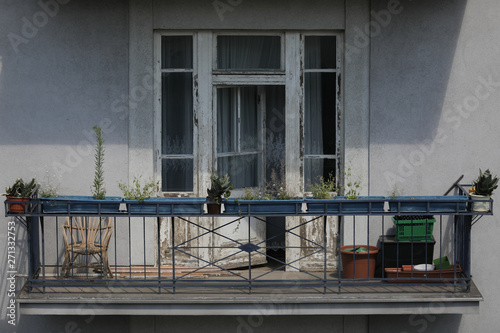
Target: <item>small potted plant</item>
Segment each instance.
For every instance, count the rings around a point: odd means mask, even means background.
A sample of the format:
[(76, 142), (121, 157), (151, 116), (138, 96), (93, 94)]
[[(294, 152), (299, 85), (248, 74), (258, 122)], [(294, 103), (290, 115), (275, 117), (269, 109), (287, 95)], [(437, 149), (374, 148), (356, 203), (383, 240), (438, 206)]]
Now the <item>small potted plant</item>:
[(234, 214), (236, 213), (241, 214), (253, 213), (260, 214), (293, 214), (301, 212), (303, 200), (291, 193), (287, 188), (285, 178), (284, 167), (280, 171), (280, 175), (273, 169), (271, 173), (270, 180), (264, 184), (261, 188), (251, 189), (253, 188), (245, 188), (245, 195), (240, 199), (225, 201), (225, 213)]
[(344, 171), (344, 184), (340, 185), (338, 189), (339, 194), (340, 192), (344, 196), (338, 196), (334, 199), (341, 201), (340, 211), (344, 213), (365, 213), (370, 211), (373, 212), (384, 212), (384, 203), (386, 198), (383, 196), (360, 196), (360, 191), (362, 187), (361, 179), (354, 180), (351, 171), (350, 167)]
[(470, 196), (472, 200), (476, 200), (478, 201), (473, 203), (473, 211), (478, 212), (489, 212), (489, 200), (493, 192), (498, 186), (499, 179), (495, 176), (493, 177), (489, 169), (488, 169), (483, 173), (480, 168), (478, 178), (473, 181), (473, 187), (471, 190)]
[(332, 172), (326, 179), (320, 175), (315, 183), (309, 185), (309, 189), (312, 194), (313, 198), (306, 198), (308, 212), (318, 213), (329, 212), (335, 212), (335, 213), (339, 211), (339, 203), (332, 203), (330, 199), (333, 199), (336, 194), (336, 186), (335, 179)]
[(6, 187), (6, 193), (2, 194), (7, 197), (7, 201), (15, 201), (20, 203), (8, 203), (8, 212), (12, 214), (24, 214), (26, 211), (26, 203), (29, 199), (37, 185), (36, 181), (34, 178), (29, 182), (24, 182), (22, 178), (18, 178), (11, 187)]
[(225, 176), (220, 177), (216, 174), (212, 174), (211, 179), (211, 187), (207, 189), (207, 198), (206, 196), (208, 213), (211, 214), (221, 214), (221, 205), (223, 198), (226, 199), (229, 197), (233, 188), (232, 184), (230, 183), (230, 179), (228, 174), (223, 175)]
[[(151, 197), (156, 196), (158, 188), (158, 184), (152, 180), (142, 184), (140, 177), (134, 177), (131, 186), (123, 183), (119, 183), (118, 186), (123, 193), (125, 201), (128, 205), (130, 213), (155, 213), (158, 206), (151, 204), (152, 205), (143, 204), (147, 199), (149, 203)], [(159, 207), (161, 212), (167, 208), (170, 208), (163, 205)]]
[(95, 166), (94, 179), (91, 188), (92, 196), (59, 195), (55, 198), (42, 198), (42, 205), (45, 213), (105, 213), (114, 213), (119, 211), (121, 197), (106, 197), (106, 192), (104, 180), (104, 169), (103, 169), (105, 150), (103, 133), (100, 127), (94, 126), (93, 129), (96, 136), (95, 155), (94, 153)]

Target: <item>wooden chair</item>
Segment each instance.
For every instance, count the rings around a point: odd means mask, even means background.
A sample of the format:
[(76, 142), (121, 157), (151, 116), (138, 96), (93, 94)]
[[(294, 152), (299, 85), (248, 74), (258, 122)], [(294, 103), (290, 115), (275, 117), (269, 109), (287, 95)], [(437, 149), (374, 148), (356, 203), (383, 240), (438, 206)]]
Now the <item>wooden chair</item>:
[[(84, 267), (93, 268), (95, 272), (101, 272), (105, 276), (113, 277), (108, 261), (108, 246), (113, 230), (112, 219), (105, 217), (68, 217), (66, 223), (63, 227), (63, 234), (65, 249), (65, 254), (62, 266), (62, 276), (69, 277), (71, 269)], [(84, 260), (76, 260), (81, 256), (85, 257)]]

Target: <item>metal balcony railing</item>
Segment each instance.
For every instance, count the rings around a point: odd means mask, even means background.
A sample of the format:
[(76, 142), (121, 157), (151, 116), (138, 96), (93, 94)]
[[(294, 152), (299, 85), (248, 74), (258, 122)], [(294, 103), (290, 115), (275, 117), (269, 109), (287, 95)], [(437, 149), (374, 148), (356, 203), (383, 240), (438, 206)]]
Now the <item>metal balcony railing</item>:
[[(88, 199), (68, 200), (60, 202), (31, 197), (22, 214), (10, 214), (8, 205), (12, 202), (5, 201), (5, 214), (27, 228), (28, 265), (29, 269), (26, 287), (29, 293), (72, 292), (97, 292), (126, 289), (155, 294), (192, 292), (209, 293), (253, 293), (279, 289), (285, 293), (309, 292), (313, 293), (388, 292), (469, 292), (471, 287), (470, 238), (472, 225), (484, 215), (493, 215), (493, 200), (487, 200), (489, 210), (475, 213), (464, 186), (458, 186), (458, 196), (388, 198), (382, 197), (368, 197), (357, 200), (334, 199), (321, 201), (305, 199), (282, 202), (226, 202), (226, 210), (220, 215), (206, 215), (203, 199), (183, 199), (157, 200), (141, 203), (116, 200), (95, 201)], [(448, 268), (416, 270), (415, 265), (434, 263), (434, 259), (446, 257), (452, 265)], [(281, 219), (281, 224), (271, 223), (270, 217)], [(288, 211), (279, 210), (286, 204)], [(281, 244), (275, 239), (285, 239)]]

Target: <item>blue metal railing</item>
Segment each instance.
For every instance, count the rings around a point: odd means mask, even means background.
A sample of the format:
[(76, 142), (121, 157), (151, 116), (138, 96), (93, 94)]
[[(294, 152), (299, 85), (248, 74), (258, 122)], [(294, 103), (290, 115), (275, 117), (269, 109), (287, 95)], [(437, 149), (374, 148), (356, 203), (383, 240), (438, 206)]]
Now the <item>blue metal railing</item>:
[[(284, 202), (275, 201), (259, 202), (228, 202), (229, 213), (209, 216), (204, 208), (205, 200), (197, 198), (189, 200), (178, 198), (140, 202), (118, 201), (118, 210), (112, 211), (109, 204), (117, 204), (116, 200), (97, 201), (85, 199), (74, 200), (70, 198), (63, 202), (34, 198), (30, 199), (24, 214), (10, 214), (8, 210), (9, 201), (5, 202), (6, 215), (27, 224), (30, 255), (28, 290), (46, 292), (49, 287), (89, 286), (98, 287), (150, 287), (159, 293), (174, 292), (194, 287), (214, 289), (243, 288), (251, 292), (260, 287), (284, 288), (293, 291), (300, 289), (319, 290), (324, 293), (340, 293), (351, 287), (364, 287), (386, 285), (452, 285), (454, 290), (469, 290), (471, 283), (470, 260), (470, 235), (472, 223), (482, 216), (493, 214), (493, 200), (488, 200), (489, 212), (473, 212), (471, 200), (464, 196), (465, 188), (459, 186), (459, 196), (445, 197), (364, 198), (358, 200), (336, 199), (322, 201), (301, 199)], [(109, 246), (112, 278), (105, 276), (103, 267), (82, 273), (75, 267), (68, 278), (63, 277), (61, 257), (64, 250), (61, 233), (63, 219), (80, 216), (92, 216), (111, 219), (114, 230)], [(366, 262), (368, 269), (378, 269), (377, 276), (352, 279), (342, 277), (342, 258), (341, 245), (351, 242), (353, 247), (380, 245), (378, 260)], [(393, 216), (417, 216), (435, 216), (434, 239), (402, 241), (394, 237), (387, 220)], [(266, 216), (301, 217), (294, 223), (289, 223), (276, 234), (254, 241), (254, 229), (267, 227)], [(430, 258), (449, 256), (454, 265), (451, 270), (438, 272), (406, 270), (402, 264), (411, 266), (422, 263), (422, 258), (427, 263), (431, 250)], [(285, 259), (274, 257), (267, 252), (269, 243), (280, 234), (291, 240), (283, 248), (289, 255)], [(245, 223), (245, 238), (237, 237), (227, 231)], [(243, 263), (244, 269), (228, 268), (225, 262), (235, 258)], [(273, 263), (272, 267), (265, 268), (253, 264), (256, 258)], [(356, 233), (367, 233), (366, 242), (356, 241)], [(342, 230), (352, 229), (352, 239), (344, 239)], [(363, 261), (353, 253), (354, 265), (353, 274), (356, 278), (356, 259), (360, 265)], [(227, 217), (218, 224), (212, 223), (214, 217)], [(335, 228), (333, 238), (328, 236), (331, 228)], [(396, 263), (388, 259), (391, 251)], [(141, 272), (136, 275), (132, 270), (138, 267)], [(226, 251), (217, 258), (213, 253)], [(403, 259), (403, 249), (410, 255)], [(185, 265), (193, 262), (198, 264), (194, 267)], [(165, 264), (170, 271), (164, 275)], [(338, 217), (337, 221), (331, 221), (330, 217)], [(164, 237), (164, 232), (169, 233), (171, 237)], [(312, 269), (308, 262), (316, 263)], [(417, 208), (408, 208), (415, 203)], [(210, 238), (212, 243), (203, 240)]]

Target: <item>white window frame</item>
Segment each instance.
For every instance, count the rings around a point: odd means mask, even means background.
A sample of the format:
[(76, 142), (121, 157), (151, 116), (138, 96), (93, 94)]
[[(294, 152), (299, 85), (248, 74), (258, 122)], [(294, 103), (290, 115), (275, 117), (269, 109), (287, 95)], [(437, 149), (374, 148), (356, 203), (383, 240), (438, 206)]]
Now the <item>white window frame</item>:
[[(336, 75), (336, 105), (335, 109), (336, 113), (335, 121), (336, 135), (336, 148), (337, 150), (335, 154), (309, 154), (303, 153), (303, 159), (331, 159), (336, 161), (336, 170), (335, 179), (341, 179), (343, 175), (341, 175), (342, 163), (341, 158), (343, 150), (342, 139), (343, 135), (342, 116), (343, 95), (342, 91), (343, 61), (343, 36), (339, 33), (327, 33), (323, 32), (319, 33), (313, 33), (310, 32), (301, 34), (301, 46), (302, 50), (301, 63), (305, 65), (305, 37), (310, 36), (336, 36), (336, 69), (309, 69), (301, 68), (304, 74), (308, 72), (335, 73)], [(302, 127), (302, 140), (305, 140), (304, 129)], [(303, 100), (302, 108), (305, 110), (305, 101)], [(304, 92), (304, 82), (301, 87)], [(301, 118), (304, 119), (303, 113)]]
[[(155, 77), (154, 98), (155, 103), (154, 122), (154, 137), (156, 157), (155, 168), (156, 179), (162, 184), (162, 161), (165, 159), (178, 159), (193, 158), (193, 191), (171, 192), (162, 191), (164, 195), (171, 196), (191, 196), (196, 194), (198, 186), (197, 179), (194, 175), (198, 174), (198, 134), (197, 127), (193, 126), (193, 154), (170, 154), (166, 155), (162, 154), (162, 73), (169, 73), (192, 72), (193, 78), (192, 97), (193, 95), (193, 121), (195, 120), (197, 108), (195, 94), (194, 81), (198, 74), (198, 62), (196, 57), (197, 53), (196, 33), (180, 32), (163, 32), (154, 34), (154, 69)], [(193, 70), (179, 69), (162, 69), (161, 63), (162, 49), (161, 44), (162, 36), (192, 36), (193, 46)]]
[[(297, 171), (291, 176), (287, 176), (287, 185), (292, 178), (294, 183), (291, 190), (297, 192), (304, 192), (304, 157), (310, 158), (335, 159), (337, 174), (341, 168), (341, 158), (344, 148), (342, 144), (343, 130), (342, 120), (343, 98), (342, 78), (343, 72), (343, 33), (336, 31), (296, 31), (292, 32), (260, 31), (207, 31), (203, 32), (169, 31), (156, 31), (154, 38), (155, 92), (155, 106), (154, 129), (156, 160), (156, 177), (161, 183), (162, 167), (162, 158), (193, 158), (193, 192), (163, 192), (169, 196), (204, 196), (209, 180), (209, 175), (216, 168), (217, 152), (216, 95), (218, 87), (285, 85), (286, 108), (292, 108), (286, 112), (287, 134), (286, 171)], [(305, 36), (336, 36), (337, 68), (323, 71), (336, 73), (336, 106), (337, 152), (333, 155), (305, 155), (302, 145), (298, 154), (294, 152), (292, 157), (288, 157), (288, 150), (295, 149), (299, 141), (303, 146), (304, 138), (304, 72), (321, 70), (307, 70), (303, 68), (305, 52)], [(162, 134), (161, 129), (161, 74), (168, 70), (161, 70), (161, 36), (180, 36), (188, 35), (193, 37), (193, 122), (193, 155), (161, 155)], [(281, 36), (281, 70), (249, 71), (229, 71), (216, 69), (216, 43), (218, 35), (273, 36)], [(207, 130), (199, 127), (200, 119), (211, 120), (212, 131), (209, 135)], [(297, 136), (289, 140), (290, 130), (300, 123)], [(201, 91), (200, 85), (210, 85), (203, 91), (210, 91), (204, 96), (198, 96)], [(200, 151), (207, 148), (200, 143), (210, 142), (211, 151)], [(209, 112), (209, 108), (212, 113), (205, 118), (202, 112)], [(295, 102), (290, 102), (291, 94), (299, 94), (293, 98)], [(290, 117), (294, 117), (289, 125)], [(298, 113), (300, 119), (296, 119)]]

